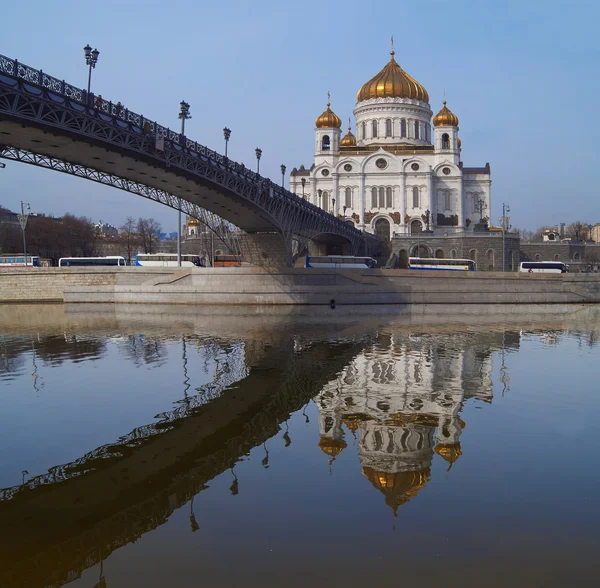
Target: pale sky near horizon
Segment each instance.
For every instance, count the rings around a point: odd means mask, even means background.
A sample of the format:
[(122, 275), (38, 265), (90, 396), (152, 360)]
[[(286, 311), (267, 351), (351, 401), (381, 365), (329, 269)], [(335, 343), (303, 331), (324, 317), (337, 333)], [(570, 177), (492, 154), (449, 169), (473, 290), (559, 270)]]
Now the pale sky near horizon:
[[(428, 89), (433, 113), (439, 111), (445, 89), (449, 106), (459, 119), (465, 166), (492, 165), (492, 221), (496, 224), (504, 201), (510, 205), (512, 226), (533, 229), (541, 225), (575, 221), (600, 222), (596, 181), (599, 153), (597, 104), (600, 97), (600, 37), (597, 32), (600, 4), (591, 0), (453, 0), (306, 1), (296, 4), (268, 0), (216, 2), (196, 1), (108, 0), (98, 3), (32, 0), (27, 3), (6, 3), (2, 9), (0, 53), (84, 88), (88, 80), (82, 47), (87, 43), (101, 51), (92, 81), (93, 91), (173, 128), (180, 128), (177, 115), (181, 99), (190, 103), (192, 118), (186, 124), (186, 136), (223, 153), (223, 126), (232, 128), (228, 156), (255, 169), (254, 147), (262, 147), (261, 172), (280, 182), (280, 163), (292, 168), (313, 163), (314, 120), (323, 110), (330, 90), (333, 110), (345, 121), (352, 114), (358, 89), (389, 60), (390, 38), (394, 34), (397, 62)], [(58, 173), (6, 161), (7, 167), (0, 171), (0, 204), (16, 211), (22, 200), (30, 202), (33, 211), (60, 216), (66, 212), (120, 225), (126, 216), (153, 216), (167, 232), (176, 230), (177, 212), (128, 193)]]

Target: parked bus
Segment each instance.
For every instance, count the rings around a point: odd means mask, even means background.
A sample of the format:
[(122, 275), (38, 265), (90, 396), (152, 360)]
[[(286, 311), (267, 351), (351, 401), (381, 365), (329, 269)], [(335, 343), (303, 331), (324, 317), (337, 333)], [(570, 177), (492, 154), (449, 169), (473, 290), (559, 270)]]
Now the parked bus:
[(236, 255), (216, 254), (214, 258), (214, 267), (241, 267), (241, 257)]
[(23, 267), (27, 266), (34, 267), (41, 267), (41, 262), (39, 256), (27, 255), (27, 261), (24, 254), (7, 254), (0, 256), (0, 267)]
[(557, 261), (549, 261), (547, 262), (539, 261), (533, 262), (521, 262), (519, 270), (520, 272), (529, 273), (551, 273), (560, 274), (568, 272), (569, 266), (564, 263)]
[(70, 267), (93, 266), (127, 266), (124, 256), (108, 256), (106, 257), (68, 257), (59, 259), (59, 267)]
[[(178, 267), (178, 258), (176, 253), (165, 253), (147, 254), (137, 253), (135, 260), (135, 266), (156, 267)], [(201, 266), (201, 262), (199, 256), (194, 254), (181, 254), (181, 267), (197, 267)]]
[(409, 257), (409, 270), (433, 270), (468, 271), (476, 271), (476, 262), (468, 259), (455, 259), (429, 258)]
[(377, 264), (376, 260), (370, 257), (344, 256), (307, 256), (305, 262), (305, 268), (325, 268), (348, 269), (367, 269), (374, 268)]

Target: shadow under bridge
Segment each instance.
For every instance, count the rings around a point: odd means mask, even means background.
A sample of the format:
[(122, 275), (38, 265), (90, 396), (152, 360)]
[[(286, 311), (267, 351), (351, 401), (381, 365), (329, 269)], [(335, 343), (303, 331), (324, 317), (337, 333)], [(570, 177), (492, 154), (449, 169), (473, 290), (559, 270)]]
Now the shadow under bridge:
[(352, 254), (358, 254), (374, 236), (366, 234), (245, 167), (178, 133), (124, 107), (106, 100), (96, 102), (94, 95), (17, 61), (0, 55), (0, 157), (66, 173), (115, 187), (161, 203), (203, 222), (207, 211), (243, 230), (242, 249), (248, 251), (249, 261), (263, 265), (292, 265), (295, 258), (316, 235), (335, 235), (347, 244)]

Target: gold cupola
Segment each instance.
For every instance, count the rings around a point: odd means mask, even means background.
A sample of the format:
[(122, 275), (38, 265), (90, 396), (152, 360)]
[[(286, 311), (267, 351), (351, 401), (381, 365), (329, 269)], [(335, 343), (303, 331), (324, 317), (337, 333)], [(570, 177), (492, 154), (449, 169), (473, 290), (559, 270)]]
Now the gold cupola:
[(341, 128), (342, 122), (340, 118), (331, 110), (330, 105), (330, 95), (328, 92), (328, 98), (327, 107), (325, 111), (316, 119), (315, 124), (316, 128)]
[(393, 49), (390, 53), (391, 57), (388, 63), (379, 73), (364, 84), (357, 93), (357, 102), (360, 102), (376, 98), (389, 98), (387, 97), (415, 99), (427, 103), (429, 102), (429, 97), (425, 88), (401, 68), (394, 58), (395, 52)]
[(433, 117), (433, 125), (437, 127), (438, 126), (454, 126), (458, 127), (459, 123), (459, 119), (446, 105), (446, 100), (444, 100), (442, 109)]
[(355, 147), (357, 144), (356, 138), (352, 132), (351, 131), (351, 127), (350, 120), (349, 118), (348, 125), (348, 131), (346, 135), (341, 139), (340, 145), (343, 147)]

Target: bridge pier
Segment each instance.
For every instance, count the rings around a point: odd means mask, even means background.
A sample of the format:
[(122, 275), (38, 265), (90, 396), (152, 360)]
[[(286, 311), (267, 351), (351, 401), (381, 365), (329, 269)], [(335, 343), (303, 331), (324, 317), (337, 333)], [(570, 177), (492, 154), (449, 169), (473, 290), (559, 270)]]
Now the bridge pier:
[(242, 239), (242, 255), (244, 260), (254, 265), (265, 268), (274, 267), (281, 268), (291, 266), (291, 244), (287, 244), (283, 236), (279, 233), (246, 233)]

